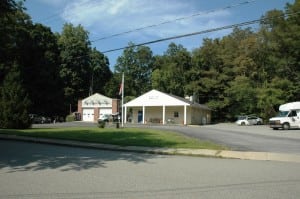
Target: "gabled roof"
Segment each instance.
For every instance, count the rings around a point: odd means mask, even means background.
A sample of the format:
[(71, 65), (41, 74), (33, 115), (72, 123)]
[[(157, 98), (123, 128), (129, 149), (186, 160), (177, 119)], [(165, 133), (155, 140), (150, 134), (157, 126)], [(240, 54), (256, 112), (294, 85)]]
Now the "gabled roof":
[(184, 106), (184, 105), (188, 106), (192, 106), (199, 107), (205, 109), (209, 109), (207, 106), (196, 103), (191, 102), (191, 101), (181, 97), (176, 96), (171, 94), (167, 94), (157, 90), (154, 89), (144, 94), (125, 104), (124, 105), (124, 106), (131, 107), (150, 106), (164, 106), (162, 105), (169, 106)]
[(82, 103), (85, 104), (105, 104), (107, 105), (112, 103), (112, 99), (103, 95), (99, 94), (100, 93), (96, 93), (82, 100)]

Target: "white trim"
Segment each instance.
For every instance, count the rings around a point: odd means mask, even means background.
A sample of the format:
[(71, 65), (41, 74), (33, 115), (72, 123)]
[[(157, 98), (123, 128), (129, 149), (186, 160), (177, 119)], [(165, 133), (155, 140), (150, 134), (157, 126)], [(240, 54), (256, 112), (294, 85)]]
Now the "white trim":
[(124, 122), (126, 125), (127, 121), (127, 106), (124, 106), (125, 109), (124, 114), (125, 112), (124, 118)]
[(165, 113), (166, 109), (165, 111), (165, 105), (163, 105), (163, 124), (165, 124)]
[(187, 107), (188, 106), (184, 105), (184, 125), (188, 124), (187, 123)]
[(145, 106), (143, 106), (143, 110), (142, 119), (142, 123), (145, 124)]

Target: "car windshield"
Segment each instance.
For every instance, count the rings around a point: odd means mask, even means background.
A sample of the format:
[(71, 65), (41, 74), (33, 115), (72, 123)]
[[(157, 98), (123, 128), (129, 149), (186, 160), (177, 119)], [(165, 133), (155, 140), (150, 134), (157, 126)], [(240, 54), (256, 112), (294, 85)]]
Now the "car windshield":
[(238, 120), (244, 120), (248, 117), (244, 116), (240, 116), (239, 115)]
[(286, 117), (288, 115), (289, 111), (280, 111), (277, 115), (277, 117)]

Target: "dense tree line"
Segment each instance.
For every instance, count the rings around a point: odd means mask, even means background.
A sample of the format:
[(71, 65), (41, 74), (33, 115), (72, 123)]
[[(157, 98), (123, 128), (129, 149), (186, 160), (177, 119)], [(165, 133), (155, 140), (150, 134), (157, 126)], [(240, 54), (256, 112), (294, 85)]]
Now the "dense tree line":
[(273, 10), (266, 13), (258, 30), (235, 28), (229, 35), (216, 39), (204, 39), (200, 47), (189, 52), (184, 46), (171, 43), (163, 55), (154, 55), (150, 48), (145, 46), (136, 46), (131, 42), (118, 59), (113, 72), (110, 71), (108, 58), (96, 49), (92, 48), (88, 33), (81, 25), (65, 24), (61, 33), (53, 33), (51, 29), (41, 24), (34, 24), (20, 2), (12, 0), (3, 0), (0, 4), (0, 87), (0, 128), (26, 128), (30, 126), (28, 114), (33, 113), (49, 116), (65, 116), (70, 111), (76, 111), (77, 100), (95, 92), (99, 92), (113, 98), (118, 97), (119, 85), (121, 81), (121, 73), (125, 72), (125, 90), (126, 100), (136, 97), (153, 88), (165, 92), (180, 96), (195, 96), (197, 101), (206, 104), (214, 110), (213, 116), (215, 120), (231, 120), (238, 115), (254, 113), (266, 118), (270, 117), (281, 103), (300, 100), (300, 0), (296, 0), (294, 4), (287, 4), (285, 10)]
[[(300, 1), (296, 0), (294, 4), (287, 4), (284, 11), (276, 10), (269, 11), (263, 16), (258, 30), (254, 31), (250, 28), (234, 28), (231, 34), (217, 39), (204, 39), (202, 45), (190, 52), (181, 45), (171, 43), (163, 55), (151, 56), (152, 52), (148, 47), (144, 47), (147, 51), (140, 51), (142, 47), (134, 47), (132, 42), (117, 61), (114, 75), (120, 80), (120, 72), (125, 71), (125, 79), (128, 85), (126, 89), (127, 94), (137, 96), (141, 94), (146, 90), (152, 88), (179, 96), (193, 96), (201, 103), (206, 104), (214, 110), (213, 116), (216, 121), (234, 120), (238, 114), (256, 114), (266, 119), (274, 115), (279, 105), (283, 103), (300, 99), (300, 55)], [(139, 60), (147, 52), (147, 60)]]
[(104, 83), (108, 81), (112, 75), (107, 57), (95, 49), (92, 48), (88, 37), (88, 32), (80, 25), (75, 27), (71, 24), (65, 24), (61, 33), (53, 33), (51, 29), (41, 24), (34, 24), (29, 16), (26, 12), (21, 1), (3, 0), (0, 4), (0, 95), (0, 127), (5, 128), (25, 128), (30, 126), (29, 114), (37, 114), (51, 117), (68, 115), (71, 106), (71, 111), (77, 110), (77, 100), (85, 97), (94, 92), (102, 92), (104, 89)]

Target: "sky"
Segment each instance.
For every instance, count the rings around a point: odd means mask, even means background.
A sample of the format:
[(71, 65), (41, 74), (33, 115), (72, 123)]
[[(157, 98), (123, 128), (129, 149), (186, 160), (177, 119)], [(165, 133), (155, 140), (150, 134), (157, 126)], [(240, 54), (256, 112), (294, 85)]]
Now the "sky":
[[(259, 19), (268, 11), (274, 9), (284, 10), (286, 3), (294, 3), (294, 0), (188, 0), (26, 0), (24, 5), (27, 10), (25, 11), (31, 16), (33, 23), (40, 23), (51, 28), (53, 32), (61, 33), (64, 23), (71, 23), (76, 26), (80, 24), (89, 32), (89, 37), (92, 47), (96, 47), (98, 51), (103, 52), (124, 47), (130, 42), (137, 44), (148, 42), (175, 36), (198, 32)], [(148, 45), (151, 49), (154, 55), (162, 55), (167, 49), (169, 44), (172, 42), (183, 45), (189, 51), (200, 47), (204, 38), (220, 38), (231, 33), (231, 29), (223, 30), (155, 43)], [(109, 59), (111, 71), (114, 71), (114, 66), (118, 57), (122, 55), (123, 50), (104, 53)], [(250, 26), (253, 30), (257, 30), (258, 26), (255, 24)]]

